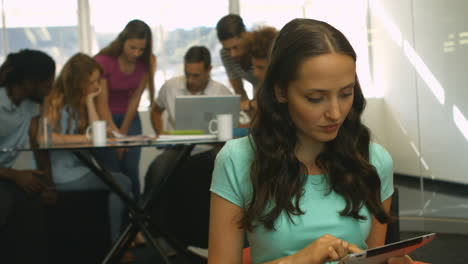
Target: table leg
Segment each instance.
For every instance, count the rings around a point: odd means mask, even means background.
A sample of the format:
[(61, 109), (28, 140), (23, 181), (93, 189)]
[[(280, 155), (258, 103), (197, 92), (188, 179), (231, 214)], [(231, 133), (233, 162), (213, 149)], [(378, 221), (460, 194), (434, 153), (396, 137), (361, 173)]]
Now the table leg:
[(142, 231), (149, 244), (160, 254), (164, 262), (165, 263), (170, 264), (169, 260), (148, 229), (149, 217), (145, 210), (126, 193), (119, 186), (113, 179), (111, 174), (100, 164), (96, 160), (92, 160), (80, 150), (73, 151), (73, 153), (95, 174), (114, 192), (119, 196), (128, 208), (130, 216), (130, 224), (114, 245), (102, 263), (115, 263), (116, 257), (120, 257), (123, 252), (129, 245), (138, 231), (138, 229)]

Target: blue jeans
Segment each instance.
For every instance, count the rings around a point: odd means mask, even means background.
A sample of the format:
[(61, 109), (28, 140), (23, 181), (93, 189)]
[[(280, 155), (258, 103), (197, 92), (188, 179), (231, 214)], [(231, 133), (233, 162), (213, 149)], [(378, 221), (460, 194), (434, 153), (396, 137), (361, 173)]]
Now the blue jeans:
[[(93, 151), (95, 157), (104, 167), (113, 172), (121, 173), (129, 177), (132, 184), (132, 192), (133, 196), (137, 201), (140, 197), (139, 165), (141, 153), (141, 148), (128, 148), (124, 154), (122, 160), (118, 160), (117, 156), (117, 152), (113, 149), (99, 149)], [(128, 133), (128, 135), (138, 135), (142, 134), (142, 129), (140, 117), (138, 113), (137, 114), (131, 123)], [(113, 120), (117, 127), (121, 126), (123, 122), (125, 114), (112, 114)]]
[[(91, 172), (78, 179), (74, 181), (60, 184), (59, 182), (55, 184), (57, 191), (69, 191), (92, 190), (108, 190), (109, 188), (100, 178)], [(114, 192), (110, 192), (109, 197), (109, 205), (110, 227), (110, 232), (112, 241), (116, 240), (122, 228), (123, 220), (125, 216), (126, 210), (125, 206), (123, 202)], [(112, 173), (113, 178), (117, 184), (121, 187), (124, 192), (130, 194), (131, 190), (131, 183), (129, 179), (124, 175), (117, 173)]]

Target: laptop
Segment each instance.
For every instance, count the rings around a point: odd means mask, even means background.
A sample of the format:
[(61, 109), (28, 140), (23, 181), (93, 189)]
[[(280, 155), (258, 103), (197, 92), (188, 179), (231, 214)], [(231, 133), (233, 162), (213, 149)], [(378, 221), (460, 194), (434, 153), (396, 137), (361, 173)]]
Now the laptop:
[(240, 95), (223, 95), (215, 96), (197, 95), (195, 96), (177, 96), (175, 100), (175, 130), (202, 130), (207, 134), (209, 133), (208, 128), (210, 120), (215, 119), (218, 114), (233, 114), (233, 128), (237, 128), (239, 123), (240, 103)]

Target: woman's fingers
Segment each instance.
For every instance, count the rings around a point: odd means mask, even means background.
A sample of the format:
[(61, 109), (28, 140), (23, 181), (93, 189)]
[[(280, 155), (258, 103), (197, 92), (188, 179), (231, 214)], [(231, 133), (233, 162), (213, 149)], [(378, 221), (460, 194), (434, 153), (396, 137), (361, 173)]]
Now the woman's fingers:
[(337, 260), (339, 259), (339, 255), (335, 248), (333, 246), (329, 246), (328, 251), (329, 249), (329, 259), (332, 260)]
[(345, 241), (337, 238), (336, 238), (332, 241), (332, 245), (328, 247), (329, 252), (329, 256), (330, 260), (338, 260), (344, 257), (348, 254), (350, 253), (350, 246), (355, 246), (352, 248), (357, 248), (356, 246)]
[(350, 243), (349, 243), (348, 250), (351, 253), (356, 253), (364, 251), (355, 245)]
[(349, 243), (343, 240), (339, 240), (339, 243), (337, 247), (337, 252), (340, 259), (348, 254), (348, 249)]

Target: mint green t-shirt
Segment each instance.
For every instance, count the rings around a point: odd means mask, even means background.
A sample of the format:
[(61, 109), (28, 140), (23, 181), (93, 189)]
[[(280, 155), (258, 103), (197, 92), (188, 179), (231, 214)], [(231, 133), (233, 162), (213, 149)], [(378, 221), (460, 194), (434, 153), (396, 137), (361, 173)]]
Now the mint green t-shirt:
[[(364, 207), (359, 214), (367, 216), (367, 220), (357, 220), (351, 217), (345, 217), (338, 215), (345, 207), (345, 200), (333, 191), (327, 195), (328, 187), (324, 175), (309, 175), (304, 188), (304, 194), (299, 205), (304, 214), (297, 216), (292, 216), (293, 223), (284, 211), (275, 222), (276, 231), (267, 230), (262, 226), (258, 226), (248, 235), (253, 263), (262, 263), (295, 253), (325, 234), (329, 234), (354, 244), (363, 249), (367, 248), (366, 242), (371, 226), (371, 219), (369, 211)], [(228, 141), (221, 151), (217, 154), (211, 187), (211, 191), (236, 205), (245, 208), (251, 196), (252, 188), (250, 181), (250, 167), (253, 160), (253, 150), (248, 137)], [(381, 181), (381, 197), (383, 202), (393, 194), (393, 162), (388, 152), (381, 146), (375, 143), (370, 144), (370, 161), (377, 171)]]

